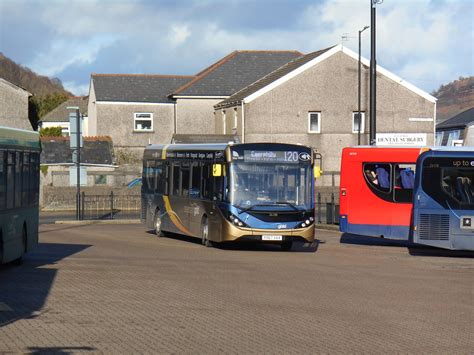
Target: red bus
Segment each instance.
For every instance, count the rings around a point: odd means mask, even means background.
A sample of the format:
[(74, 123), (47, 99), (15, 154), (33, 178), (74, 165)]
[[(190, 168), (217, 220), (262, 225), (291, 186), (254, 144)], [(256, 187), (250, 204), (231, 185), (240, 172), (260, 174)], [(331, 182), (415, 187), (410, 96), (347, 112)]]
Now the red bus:
[(343, 149), (341, 164), (340, 199), (340, 231), (342, 232), (393, 239), (408, 240), (412, 221), (413, 201), (413, 189), (417, 158), (426, 148), (380, 147), (353, 147)]

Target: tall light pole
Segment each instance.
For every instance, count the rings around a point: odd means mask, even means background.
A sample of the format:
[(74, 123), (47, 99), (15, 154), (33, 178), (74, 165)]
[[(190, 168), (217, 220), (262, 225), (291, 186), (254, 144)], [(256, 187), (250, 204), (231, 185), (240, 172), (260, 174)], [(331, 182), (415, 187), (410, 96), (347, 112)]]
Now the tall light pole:
[(364, 26), (364, 28), (358, 31), (359, 35), (358, 40), (359, 38), (358, 66), (358, 120), (357, 118), (358, 124), (358, 145), (362, 144), (361, 143), (361, 90), (361, 33), (370, 27), (371, 26)]
[(376, 145), (376, 64), (376, 5), (381, 4), (384, 0), (370, 0), (371, 10), (371, 48), (370, 71), (370, 145)]

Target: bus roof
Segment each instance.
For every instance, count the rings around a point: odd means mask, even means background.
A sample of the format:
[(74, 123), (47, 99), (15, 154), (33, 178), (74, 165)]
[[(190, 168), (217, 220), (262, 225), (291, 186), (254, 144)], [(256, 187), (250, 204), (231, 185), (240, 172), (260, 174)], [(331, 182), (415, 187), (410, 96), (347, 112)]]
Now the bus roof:
[(387, 162), (410, 163), (415, 163), (420, 154), (430, 149), (426, 147), (390, 147), (368, 146), (359, 146), (353, 147), (344, 148), (342, 154), (343, 160), (347, 161), (380, 162), (378, 163)]
[(37, 132), (20, 129), (13, 128), (2, 126), (0, 126), (0, 147), (6, 146), (19, 147), (25, 147), (38, 149), (40, 148), (39, 133)]
[(231, 144), (225, 143), (214, 143), (210, 144), (176, 144), (154, 145), (148, 145), (145, 150), (153, 150), (160, 151), (165, 148), (169, 151), (184, 151), (191, 150), (214, 151), (223, 151)]
[(196, 143), (188, 144), (169, 144), (161, 145), (163, 144), (155, 145), (154, 144), (146, 146), (146, 150), (159, 151), (163, 150), (165, 147), (168, 152), (175, 151), (188, 151), (192, 150), (201, 151), (224, 151), (227, 147), (232, 146), (232, 147), (251, 146), (279, 145), (286, 146), (293, 146), (302, 149), (306, 148), (311, 149), (312, 148), (302, 145), (298, 144), (280, 143), (273, 142), (249, 143), (236, 143), (231, 142), (227, 143), (218, 143), (194, 144)]

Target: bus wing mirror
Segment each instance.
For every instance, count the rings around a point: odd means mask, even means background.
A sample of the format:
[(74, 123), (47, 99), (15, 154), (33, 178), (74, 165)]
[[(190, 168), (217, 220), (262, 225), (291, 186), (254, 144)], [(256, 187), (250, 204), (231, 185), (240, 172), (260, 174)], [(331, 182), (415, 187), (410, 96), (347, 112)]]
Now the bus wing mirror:
[(213, 175), (214, 177), (218, 177), (222, 176), (222, 165), (220, 164), (213, 164)]
[(320, 178), (322, 174), (322, 172), (321, 167), (317, 166), (314, 166), (314, 178)]

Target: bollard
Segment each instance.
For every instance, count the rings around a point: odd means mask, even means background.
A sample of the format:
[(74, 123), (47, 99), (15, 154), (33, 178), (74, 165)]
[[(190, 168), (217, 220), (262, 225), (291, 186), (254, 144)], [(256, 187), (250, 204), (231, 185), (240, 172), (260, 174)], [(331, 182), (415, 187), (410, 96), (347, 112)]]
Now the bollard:
[(322, 193), (318, 192), (318, 198), (317, 196), (318, 206), (318, 224), (321, 224), (321, 194)]
[(83, 220), (84, 220), (84, 216), (85, 202), (85, 192), (82, 192), (81, 208), (80, 215), (80, 219)]
[(113, 191), (111, 191), (110, 198), (110, 214), (112, 220), (113, 218), (113, 200), (114, 196)]
[(335, 205), (334, 192), (332, 192), (331, 195), (331, 224), (335, 224)]

